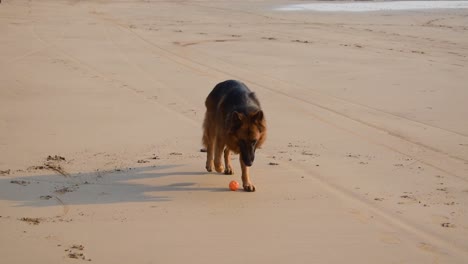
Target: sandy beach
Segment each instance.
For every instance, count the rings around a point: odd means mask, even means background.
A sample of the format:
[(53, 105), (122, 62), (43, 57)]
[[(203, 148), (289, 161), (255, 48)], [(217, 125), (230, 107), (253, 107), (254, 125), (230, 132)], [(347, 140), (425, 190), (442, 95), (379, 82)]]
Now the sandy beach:
[[(2, 263), (240, 263), (468, 263), (468, 9), (435, 9), (402, 11), (351, 12), (282, 11), (278, 8), (305, 1), (101, 1), (3, 0), (0, 5), (0, 254)], [(262, 104), (268, 127), (268, 139), (258, 152), (251, 173), (257, 192), (230, 191), (227, 186), (231, 180), (241, 181), (238, 156), (233, 156), (234, 176), (207, 172), (201, 142), (205, 98), (216, 84), (227, 79), (241, 80), (255, 91)]]

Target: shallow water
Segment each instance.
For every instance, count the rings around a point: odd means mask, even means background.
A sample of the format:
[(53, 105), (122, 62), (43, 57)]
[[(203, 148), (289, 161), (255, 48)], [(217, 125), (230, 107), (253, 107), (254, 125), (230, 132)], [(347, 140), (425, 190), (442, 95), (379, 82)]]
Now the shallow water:
[(282, 6), (274, 9), (280, 11), (310, 11), (333, 12), (360, 12), (381, 11), (404, 10), (440, 9), (453, 9), (468, 8), (468, 1), (391, 1), (387, 2), (345, 2), (335, 3), (331, 2), (323, 3), (315, 2), (317, 3), (298, 4)]

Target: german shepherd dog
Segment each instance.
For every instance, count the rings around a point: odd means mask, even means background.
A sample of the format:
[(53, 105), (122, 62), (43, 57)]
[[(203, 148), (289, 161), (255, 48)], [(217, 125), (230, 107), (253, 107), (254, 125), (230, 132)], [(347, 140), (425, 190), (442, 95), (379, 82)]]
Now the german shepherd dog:
[[(233, 80), (227, 80), (216, 85), (206, 99), (205, 104), (207, 109), (203, 125), (203, 143), (207, 151), (206, 169), (210, 173), (214, 168), (218, 173), (233, 174), (230, 158), (231, 151), (240, 155), (240, 163), (242, 171), (242, 177), (243, 187), (245, 191), (251, 192), (255, 191), (255, 187), (250, 180), (249, 167), (253, 164), (256, 149), (261, 147), (266, 138), (266, 124), (264, 114), (261, 108), (259, 101), (256, 96), (246, 85), (241, 82)], [(222, 156), (224, 152), (224, 167), (222, 163)]]

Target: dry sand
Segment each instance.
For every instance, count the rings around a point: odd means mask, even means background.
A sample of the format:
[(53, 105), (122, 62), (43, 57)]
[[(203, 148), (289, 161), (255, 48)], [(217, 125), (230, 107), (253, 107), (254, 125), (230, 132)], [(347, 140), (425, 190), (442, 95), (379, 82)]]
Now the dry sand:
[[(468, 58), (468, 10), (445, 10), (357, 13), (282, 12), (273, 9), (289, 1), (22, 1), (4, 0), (0, 5), (0, 252), (1, 263), (74, 263), (88, 261), (98, 263), (467, 263), (468, 257)], [(269, 137), (263, 149), (259, 150), (251, 173), (258, 192), (228, 191), (228, 183), (233, 179), (240, 180), (237, 156), (234, 177), (204, 172), (204, 153), (200, 152), (204, 99), (215, 84), (226, 79), (240, 79), (256, 91), (263, 105), (269, 125)]]

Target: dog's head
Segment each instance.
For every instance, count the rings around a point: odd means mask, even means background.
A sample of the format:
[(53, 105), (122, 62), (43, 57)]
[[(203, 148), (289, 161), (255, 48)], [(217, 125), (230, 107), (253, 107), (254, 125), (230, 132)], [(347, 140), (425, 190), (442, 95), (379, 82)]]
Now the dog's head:
[(266, 138), (266, 124), (263, 112), (262, 110), (255, 110), (249, 112), (246, 114), (235, 111), (232, 113), (229, 132), (231, 140), (228, 141), (229, 148), (236, 152), (240, 153), (240, 157), (246, 166), (252, 166), (255, 156), (255, 152), (257, 148), (260, 148)]

